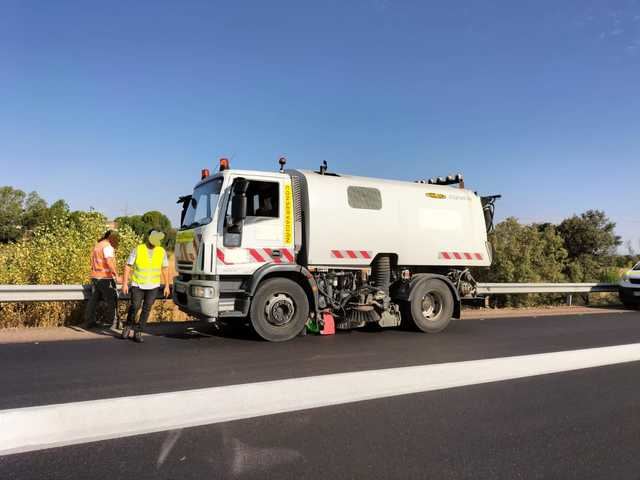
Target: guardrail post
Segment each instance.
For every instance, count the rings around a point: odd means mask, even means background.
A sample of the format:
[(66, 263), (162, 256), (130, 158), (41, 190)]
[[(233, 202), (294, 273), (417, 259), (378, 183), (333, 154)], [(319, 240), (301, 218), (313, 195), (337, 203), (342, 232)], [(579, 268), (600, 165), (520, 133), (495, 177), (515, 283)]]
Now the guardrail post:
[(568, 294), (570, 295), (567, 295), (567, 302), (568, 306), (572, 306), (572, 294)]

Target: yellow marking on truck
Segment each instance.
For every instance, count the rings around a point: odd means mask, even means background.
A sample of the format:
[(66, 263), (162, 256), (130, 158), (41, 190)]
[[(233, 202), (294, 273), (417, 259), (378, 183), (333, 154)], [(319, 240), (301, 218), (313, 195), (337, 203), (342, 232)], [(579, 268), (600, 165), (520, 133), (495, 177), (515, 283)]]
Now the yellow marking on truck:
[(285, 193), (284, 198), (285, 202), (284, 206), (285, 210), (284, 215), (284, 243), (288, 245), (292, 243), (293, 239), (293, 208), (292, 193), (292, 189), (290, 184), (286, 184), (284, 187)]
[(427, 192), (426, 195), (427, 196), (434, 199), (445, 199), (447, 198), (445, 194), (438, 193), (432, 192)]
[(182, 231), (178, 231), (176, 235), (176, 243), (189, 243), (193, 241), (194, 237), (194, 230), (186, 230)]

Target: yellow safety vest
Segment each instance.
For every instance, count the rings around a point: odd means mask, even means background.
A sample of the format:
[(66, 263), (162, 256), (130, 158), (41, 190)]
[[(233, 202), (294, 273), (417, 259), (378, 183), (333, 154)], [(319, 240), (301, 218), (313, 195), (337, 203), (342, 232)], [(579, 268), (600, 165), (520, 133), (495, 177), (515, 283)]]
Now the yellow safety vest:
[(139, 285), (150, 284), (157, 284), (161, 283), (161, 273), (162, 265), (165, 255), (165, 250), (161, 247), (154, 247), (152, 251), (152, 259), (149, 258), (148, 249), (145, 243), (137, 246), (136, 259), (133, 268), (132, 280)]

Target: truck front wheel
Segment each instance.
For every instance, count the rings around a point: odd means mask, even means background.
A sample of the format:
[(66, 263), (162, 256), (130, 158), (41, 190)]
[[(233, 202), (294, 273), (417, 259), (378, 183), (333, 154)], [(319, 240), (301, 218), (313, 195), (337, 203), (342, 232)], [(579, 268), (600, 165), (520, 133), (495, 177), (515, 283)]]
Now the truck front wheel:
[(286, 278), (272, 278), (264, 281), (258, 288), (252, 300), (250, 311), (250, 318), (253, 328), (258, 335), (267, 341), (278, 342), (290, 340), (299, 334), (304, 327), (309, 315), (309, 306), (307, 297), (302, 287), (293, 281)]
[(410, 309), (411, 317), (415, 326), (421, 331), (429, 333), (436, 333), (445, 329), (451, 321), (454, 309), (454, 301), (453, 296), (448, 286), (442, 281), (435, 279), (431, 279), (417, 285), (415, 291), (411, 294)]

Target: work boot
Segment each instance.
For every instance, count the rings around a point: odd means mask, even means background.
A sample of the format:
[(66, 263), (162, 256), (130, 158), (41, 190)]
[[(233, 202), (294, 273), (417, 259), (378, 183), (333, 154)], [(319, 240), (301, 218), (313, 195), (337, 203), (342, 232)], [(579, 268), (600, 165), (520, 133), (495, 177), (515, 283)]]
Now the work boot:
[(131, 329), (127, 324), (126, 327), (125, 325), (121, 334), (121, 338), (123, 339), (127, 339), (129, 337)]
[(134, 342), (139, 343), (143, 343), (142, 332), (140, 331), (136, 331), (134, 335)]

